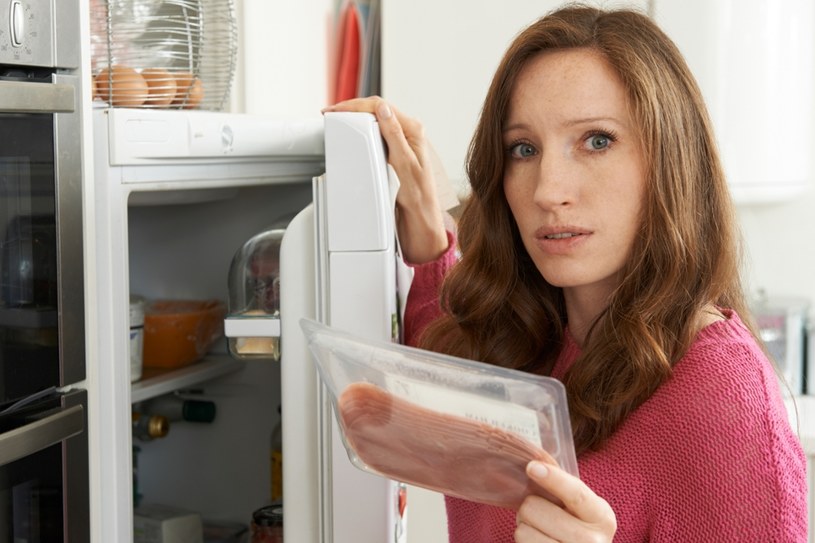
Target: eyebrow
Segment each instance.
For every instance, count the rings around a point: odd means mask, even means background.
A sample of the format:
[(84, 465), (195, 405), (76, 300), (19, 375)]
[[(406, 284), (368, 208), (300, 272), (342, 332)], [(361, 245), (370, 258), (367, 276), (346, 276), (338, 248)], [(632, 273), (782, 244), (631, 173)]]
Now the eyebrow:
[[(570, 127), (584, 124), (588, 124), (596, 122), (611, 122), (618, 125), (624, 125), (621, 121), (614, 117), (600, 116), (595, 117), (587, 117), (568, 120), (563, 124)], [(505, 126), (501, 132), (506, 132), (517, 129), (528, 129), (530, 124), (521, 122)]]
[(618, 119), (614, 117), (609, 117), (600, 116), (596, 117), (592, 117), (580, 118), (567, 121), (564, 123), (568, 126), (572, 126), (577, 125), (603, 121), (604, 122), (612, 122), (616, 124), (622, 124)]

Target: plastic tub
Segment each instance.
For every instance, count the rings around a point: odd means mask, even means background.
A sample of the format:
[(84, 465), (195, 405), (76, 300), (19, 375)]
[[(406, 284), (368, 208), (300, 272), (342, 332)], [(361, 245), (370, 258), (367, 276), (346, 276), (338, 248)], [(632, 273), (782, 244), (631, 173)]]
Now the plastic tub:
[(212, 346), (223, 334), (223, 320), (226, 313), (225, 304), (219, 300), (156, 300), (146, 305), (144, 320), (144, 343), (143, 366), (154, 368), (174, 368), (186, 366), (203, 358)]

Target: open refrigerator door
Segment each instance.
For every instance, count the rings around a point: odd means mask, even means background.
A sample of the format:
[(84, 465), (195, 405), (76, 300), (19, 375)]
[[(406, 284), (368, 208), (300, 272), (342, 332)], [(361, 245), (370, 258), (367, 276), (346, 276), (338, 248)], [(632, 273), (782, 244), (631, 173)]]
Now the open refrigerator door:
[(325, 115), (326, 175), (314, 179), (314, 203), (296, 216), (288, 226), (281, 247), (281, 376), (285, 511), (285, 538), (307, 543), (405, 542), (405, 486), (358, 470), (347, 457), (333, 413), (329, 396), (319, 383), (306, 342), (298, 323), (303, 316), (373, 340), (395, 341), (399, 336), (399, 312), (393, 202), (384, 147), (375, 118), (368, 114), (334, 113)]

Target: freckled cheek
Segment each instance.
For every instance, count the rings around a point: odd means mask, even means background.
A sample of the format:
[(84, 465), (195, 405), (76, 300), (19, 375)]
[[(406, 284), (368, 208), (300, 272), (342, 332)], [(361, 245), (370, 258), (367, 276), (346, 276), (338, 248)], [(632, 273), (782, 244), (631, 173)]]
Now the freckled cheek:
[(506, 183), (504, 185), (504, 197), (507, 203), (510, 212), (516, 223), (522, 226), (525, 207), (531, 203), (531, 196), (525, 193), (520, 185), (510, 185)]

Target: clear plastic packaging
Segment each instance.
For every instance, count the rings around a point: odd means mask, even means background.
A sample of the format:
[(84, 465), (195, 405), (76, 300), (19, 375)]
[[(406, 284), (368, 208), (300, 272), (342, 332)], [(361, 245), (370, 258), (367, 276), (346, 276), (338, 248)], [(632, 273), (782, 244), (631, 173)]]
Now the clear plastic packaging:
[(536, 459), (557, 465), (576, 476), (578, 471), (564, 386), (555, 379), (389, 343), (370, 341), (303, 318), (301, 325), (315, 359), (319, 375), (329, 391), (348, 455), (354, 464), (365, 471), (472, 501), (516, 509), (528, 494), (548, 495), (527, 477), (525, 469), (529, 461)]

